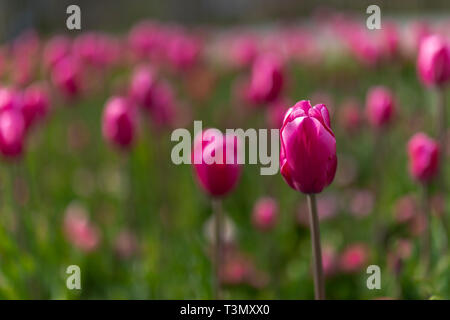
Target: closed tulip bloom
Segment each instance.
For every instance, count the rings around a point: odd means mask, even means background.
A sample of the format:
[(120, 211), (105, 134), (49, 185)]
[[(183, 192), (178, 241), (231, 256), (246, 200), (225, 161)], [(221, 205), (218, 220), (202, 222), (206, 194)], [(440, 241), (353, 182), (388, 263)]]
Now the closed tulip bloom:
[(218, 131), (208, 129), (197, 135), (195, 139), (192, 158), (194, 165), (194, 173), (200, 185), (206, 193), (214, 197), (221, 197), (231, 192), (237, 184), (241, 173), (241, 167), (238, 161), (238, 137), (230, 135), (223, 135)]
[(126, 98), (120, 97), (112, 97), (107, 102), (103, 113), (102, 124), (102, 132), (105, 139), (117, 146), (124, 148), (129, 148), (134, 139), (136, 123), (135, 115), (135, 111)]
[(153, 101), (156, 82), (156, 78), (152, 68), (142, 66), (137, 68), (134, 72), (132, 76), (130, 87), (130, 95), (133, 100), (138, 104), (143, 107), (147, 109), (151, 108)]
[(17, 157), (21, 155), (23, 150), (23, 145), (25, 137), (25, 124), (24, 119), (22, 114), (19, 110), (11, 109), (12, 110), (7, 110), (0, 113), (0, 152), (6, 157), (11, 157), (9, 158)]
[(46, 87), (40, 84), (35, 84), (30, 86), (24, 91), (23, 100), (22, 112), (23, 112), (26, 128), (29, 128), (36, 121), (44, 118), (48, 111), (50, 103), (49, 96), (48, 92)]
[(274, 101), (280, 94), (283, 86), (284, 78), (281, 62), (274, 55), (260, 55), (255, 61), (252, 68), (249, 91), (250, 89), (250, 94), (257, 103), (265, 103)]
[(0, 88), (0, 112), (7, 110), (15, 109), (16, 110), (20, 109), (22, 105), (22, 97), (20, 93), (16, 90), (10, 87), (2, 87), (4, 88)]
[(278, 215), (278, 205), (275, 199), (268, 197), (261, 198), (255, 203), (252, 214), (252, 221), (255, 227), (262, 231), (268, 231), (272, 229), (276, 224), (277, 219)]
[(64, 36), (55, 36), (48, 41), (44, 48), (43, 54), (43, 58), (44, 64), (49, 69), (53, 68), (56, 64), (70, 53), (72, 44), (70, 39)]
[(309, 101), (304, 100), (299, 102), (289, 109), (286, 113), (280, 133), (281, 144), (280, 155), (281, 174), (290, 187), (306, 194), (310, 194), (319, 193), (333, 181), (336, 171), (337, 166), (336, 145), (336, 140), (330, 126), (330, 120), (328, 111), (325, 105), (319, 104), (312, 107)]
[(53, 83), (62, 93), (66, 98), (72, 99), (76, 97), (80, 93), (81, 89), (81, 67), (78, 61), (72, 57), (66, 56), (59, 61), (54, 67), (52, 73), (52, 79)]
[(440, 148), (437, 142), (423, 133), (416, 133), (410, 140), (408, 144), (409, 166), (409, 170), (412, 177), (424, 183), (430, 181), (438, 172), (440, 163)]
[(367, 96), (366, 105), (366, 114), (369, 122), (374, 128), (379, 128), (388, 124), (392, 119), (395, 113), (395, 105), (394, 98), (390, 90), (386, 88), (381, 86), (376, 86), (378, 87), (371, 88)]
[(443, 38), (437, 35), (433, 35), (426, 37), (420, 44), (417, 65), (419, 76), (423, 83), (428, 86), (439, 86), (443, 85), (450, 80), (450, 48)]

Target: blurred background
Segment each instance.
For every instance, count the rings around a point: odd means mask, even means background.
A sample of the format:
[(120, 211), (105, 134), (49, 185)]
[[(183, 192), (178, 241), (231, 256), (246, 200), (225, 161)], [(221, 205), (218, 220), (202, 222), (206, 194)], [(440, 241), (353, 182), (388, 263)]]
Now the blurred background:
[[(239, 0), (157, 1), (50, 1), (0, 0), (0, 281), (0, 299), (213, 299), (212, 281), (213, 213), (210, 199), (199, 186), (191, 166), (172, 164), (170, 132), (183, 126), (192, 132), (193, 120), (203, 120), (203, 127), (232, 128), (280, 128), (285, 110), (303, 98), (328, 106), (337, 143), (338, 169), (333, 183), (318, 198), (327, 299), (450, 299), (450, 275), (448, 193), (437, 180), (424, 189), (408, 171), (407, 142), (420, 130), (435, 138), (438, 92), (422, 84), (417, 74), (417, 53), (424, 38), (435, 33), (450, 43), (450, 3), (444, 0), (352, 1)], [(260, 176), (260, 165), (245, 165), (237, 185), (222, 201), (225, 214), (224, 263), (220, 270), (225, 299), (310, 299), (314, 298), (306, 198), (283, 182), (281, 175)], [(283, 83), (271, 99), (254, 96), (251, 81), (258, 76), (257, 60), (272, 56), (271, 68), (282, 75)], [(380, 85), (389, 92), (395, 111), (380, 127), (374, 126), (366, 109), (368, 93)], [(425, 233), (424, 212), (431, 215), (431, 269), (426, 273), (421, 256), (421, 239)], [(366, 27), (366, 7), (375, 3), (381, 7), (382, 30), (369, 31)], [(81, 6), (81, 32), (66, 29), (66, 7), (72, 4)], [(379, 264), (382, 274), (381, 290), (368, 290), (366, 266)], [(81, 267), (81, 290), (68, 290), (66, 269), (70, 264)], [(106, 115), (113, 96), (123, 96), (131, 107)], [(449, 178), (448, 161), (443, 161), (442, 180)], [(119, 123), (126, 128), (123, 136), (113, 133)], [(449, 91), (442, 89), (441, 93), (448, 103)]]

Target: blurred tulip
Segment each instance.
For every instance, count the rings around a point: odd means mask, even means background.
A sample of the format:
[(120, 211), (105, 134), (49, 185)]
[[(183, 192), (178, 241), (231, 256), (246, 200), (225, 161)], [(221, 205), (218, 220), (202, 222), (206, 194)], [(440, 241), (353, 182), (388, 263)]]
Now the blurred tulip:
[(36, 121), (43, 119), (46, 115), (48, 111), (50, 103), (50, 98), (46, 86), (39, 84), (33, 84), (27, 88), (24, 92), (23, 97), (23, 105), (22, 110), (24, 117), (26, 128), (29, 128)]
[(311, 107), (310, 102), (304, 100), (299, 102), (287, 111), (280, 133), (281, 144), (280, 157), (281, 173), (287, 183), (294, 189), (302, 192), (306, 194), (319, 193), (333, 181), (336, 171), (337, 166), (336, 147), (336, 140), (330, 126), (330, 120), (328, 111), (325, 105), (321, 104)]
[(337, 255), (334, 248), (330, 246), (326, 246), (323, 248), (322, 255), (322, 263), (325, 277), (330, 277), (334, 275), (336, 273), (338, 265)]
[(257, 56), (258, 52), (258, 47), (256, 39), (254, 37), (247, 35), (239, 36), (232, 40), (230, 55), (231, 62), (234, 66), (239, 67), (246, 67), (251, 65)]
[(113, 144), (123, 148), (129, 148), (132, 144), (135, 137), (136, 126), (135, 111), (133, 107), (126, 98), (114, 96), (108, 100), (105, 106), (102, 119), (102, 131), (104, 138)]
[(398, 223), (407, 223), (411, 222), (414, 217), (420, 214), (419, 206), (414, 196), (412, 195), (405, 195), (398, 199), (395, 204), (395, 218)]
[(358, 190), (352, 197), (350, 204), (350, 211), (353, 216), (360, 218), (368, 216), (372, 211), (374, 207), (375, 198), (373, 193), (368, 190)]
[(153, 70), (149, 67), (141, 66), (136, 68), (132, 75), (130, 87), (129, 92), (132, 99), (139, 105), (148, 109), (152, 107), (154, 96), (153, 97), (154, 90), (156, 83), (156, 78)]
[(417, 133), (409, 140), (408, 144), (409, 166), (409, 170), (412, 177), (423, 183), (426, 183), (436, 176), (439, 170), (440, 163), (440, 148), (437, 142), (423, 133)]
[(194, 66), (198, 60), (200, 56), (201, 52), (201, 44), (198, 40), (193, 37), (181, 33), (177, 33), (169, 38), (166, 49), (168, 58), (172, 65), (178, 70), (186, 70)]
[(117, 236), (115, 240), (115, 243), (114, 248), (116, 253), (120, 258), (124, 259), (128, 259), (135, 254), (138, 249), (138, 243), (136, 237), (132, 232), (126, 230), (122, 230)]
[(421, 40), (417, 61), (417, 67), (420, 78), (425, 85), (430, 86), (441, 86), (447, 83), (450, 79), (450, 46), (444, 39), (437, 35), (433, 35), (426, 37), (422, 42)]
[(15, 110), (20, 110), (22, 107), (22, 96), (20, 92), (11, 87), (0, 87), (0, 112), (1, 112), (14, 109)]
[(270, 104), (267, 109), (266, 112), (266, 121), (269, 128), (274, 129), (280, 129), (282, 126), (285, 113), (286, 113), (288, 108), (291, 103), (290, 103), (285, 99), (277, 99), (277, 100)]
[(342, 104), (338, 110), (338, 118), (340, 126), (345, 129), (349, 133), (355, 133), (361, 126), (363, 121), (359, 105), (357, 101), (353, 99), (349, 99)]
[(368, 249), (365, 244), (356, 243), (358, 244), (353, 244), (347, 247), (341, 255), (340, 258), (340, 269), (344, 272), (348, 273), (352, 273), (360, 271), (367, 264), (368, 258)]
[(395, 113), (395, 105), (394, 98), (390, 90), (382, 86), (378, 86), (370, 89), (367, 95), (366, 104), (366, 114), (369, 122), (372, 126), (376, 128), (380, 128), (390, 123)]
[(54, 67), (52, 73), (52, 79), (53, 83), (62, 93), (66, 98), (71, 99), (75, 98), (80, 94), (81, 88), (81, 67), (79, 63), (74, 57), (66, 56), (59, 61)]
[(153, 89), (153, 106), (149, 109), (150, 113), (150, 119), (157, 129), (166, 128), (172, 128), (176, 123), (177, 117), (179, 113), (177, 109), (175, 97), (172, 86), (166, 81), (161, 81), (155, 85)]
[(71, 41), (68, 37), (62, 36), (55, 36), (48, 41), (44, 47), (43, 58), (44, 65), (49, 69), (51, 69), (61, 60), (65, 57), (69, 55), (71, 50)]
[[(241, 166), (238, 162), (238, 139), (236, 136), (224, 135), (218, 131), (216, 132), (211, 129), (206, 129), (195, 137), (192, 157), (195, 176), (200, 185), (205, 192), (214, 197), (222, 197), (231, 192), (237, 184), (241, 173)], [(196, 156), (199, 159), (196, 161)]]
[(275, 226), (277, 221), (278, 213), (278, 205), (277, 201), (273, 198), (269, 197), (265, 197), (258, 199), (254, 206), (252, 214), (252, 221), (254, 226), (258, 229), (262, 231), (268, 231), (272, 230)]
[(253, 64), (250, 82), (249, 92), (255, 103), (265, 103), (274, 101), (280, 94), (284, 83), (284, 76), (281, 63), (275, 56), (267, 54), (258, 57)]
[(4, 157), (13, 158), (20, 156), (22, 154), (25, 137), (25, 122), (22, 114), (19, 110), (11, 109), (0, 112), (0, 151)]
[(96, 227), (92, 225), (87, 216), (86, 210), (81, 206), (77, 204), (71, 204), (66, 210), (64, 219), (64, 223), (63, 228), (68, 241), (76, 247), (85, 252), (90, 252), (94, 250), (98, 247), (100, 240), (100, 236), (99, 232)]

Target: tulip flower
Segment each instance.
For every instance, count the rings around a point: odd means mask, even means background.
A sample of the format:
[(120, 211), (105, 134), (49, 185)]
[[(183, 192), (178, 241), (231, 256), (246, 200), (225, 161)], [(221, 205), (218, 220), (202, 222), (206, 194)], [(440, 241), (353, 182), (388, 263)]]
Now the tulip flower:
[(276, 224), (278, 213), (278, 205), (275, 199), (269, 197), (261, 198), (255, 203), (252, 214), (252, 221), (255, 227), (262, 231), (268, 231), (272, 229)]
[(142, 66), (137, 68), (134, 72), (132, 76), (130, 87), (130, 95), (133, 100), (139, 105), (149, 110), (152, 106), (154, 97), (154, 90), (156, 83), (156, 78), (152, 68)]
[(103, 113), (102, 124), (102, 130), (104, 138), (113, 144), (122, 148), (126, 149), (130, 147), (134, 141), (135, 135), (136, 120), (135, 117), (135, 111), (133, 107), (126, 98), (120, 97), (112, 97), (107, 102)]
[(281, 62), (274, 55), (260, 55), (255, 61), (252, 68), (249, 91), (250, 89), (250, 94), (257, 103), (266, 103), (274, 101), (280, 94), (283, 86), (284, 78)]
[(423, 243), (422, 260), (428, 273), (431, 262), (430, 208), (430, 200), (428, 183), (438, 175), (440, 163), (440, 148), (438, 143), (423, 133), (416, 133), (410, 140), (408, 144), (409, 166), (409, 170), (412, 177), (422, 183), (424, 192), (423, 203), (424, 210), (423, 211), (425, 226), (425, 231), (423, 235)]
[(222, 256), (222, 241), (223, 237), (222, 222), (222, 207), (220, 199), (231, 192), (237, 184), (241, 173), (241, 167), (238, 161), (238, 138), (233, 135), (223, 135), (220, 131), (213, 129), (207, 129), (195, 136), (192, 159), (195, 176), (201, 188), (212, 198), (213, 210), (215, 214), (215, 273), (214, 294), (217, 299), (221, 298), (220, 268), (224, 263)]
[(437, 35), (430, 35), (421, 41), (417, 61), (417, 67), (419, 76), (422, 82), (427, 86), (442, 86), (450, 81), (450, 46), (446, 43), (444, 39)]
[(307, 195), (309, 207), (310, 226), (312, 243), (315, 295), (316, 299), (325, 299), (325, 294), (319, 226), (315, 194), (320, 192), (333, 181), (337, 169), (336, 140), (331, 127), (329, 114), (325, 105), (319, 104), (312, 107), (309, 101), (302, 100), (288, 110), (285, 116), (280, 133), (281, 146), (280, 155), (281, 174), (290, 187)]
[(79, 95), (81, 90), (81, 67), (79, 62), (74, 58), (70, 56), (66, 56), (59, 61), (53, 68), (52, 73), (52, 81), (55, 86), (60, 90), (65, 97), (69, 99), (73, 99)]
[(49, 69), (52, 69), (57, 63), (70, 54), (72, 44), (71, 43), (70, 39), (64, 36), (55, 36), (48, 41), (44, 47), (43, 58), (44, 65)]
[(65, 235), (70, 243), (76, 247), (84, 252), (91, 252), (97, 248), (99, 244), (100, 240), (100, 234), (98, 230), (89, 220), (87, 216), (87, 211), (80, 205), (76, 204), (72, 204), (67, 208), (64, 219), (63, 228)]
[(25, 137), (25, 122), (22, 114), (19, 110), (12, 109), (0, 112), (0, 151), (4, 157), (13, 158), (19, 157), (22, 154)]
[(438, 143), (423, 133), (416, 133), (410, 140), (408, 144), (409, 168), (410, 173), (413, 178), (423, 183), (427, 183), (438, 174), (440, 162), (440, 148)]
[(347, 247), (341, 255), (339, 260), (340, 268), (343, 272), (348, 273), (352, 273), (360, 271), (366, 264), (368, 259), (368, 249), (365, 244), (356, 243), (358, 244), (353, 244)]
[(50, 102), (48, 92), (46, 87), (40, 84), (35, 84), (30, 86), (24, 91), (23, 98), (23, 102), (22, 111), (24, 116), (25, 124), (26, 128), (28, 128), (37, 121), (44, 118), (48, 111)]
[(395, 104), (393, 96), (389, 89), (379, 86), (370, 89), (367, 96), (366, 103), (366, 114), (369, 122), (372, 126), (376, 128), (380, 128), (390, 123), (394, 115), (395, 111)]

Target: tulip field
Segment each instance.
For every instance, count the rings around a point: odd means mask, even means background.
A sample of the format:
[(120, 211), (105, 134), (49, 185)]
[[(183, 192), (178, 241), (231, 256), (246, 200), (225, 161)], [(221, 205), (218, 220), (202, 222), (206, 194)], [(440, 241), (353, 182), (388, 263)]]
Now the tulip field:
[[(77, 32), (44, 33), (29, 28), (0, 45), (0, 299), (450, 299), (450, 118), (450, 14), (437, 19), (383, 19), (381, 30), (369, 30), (361, 17), (327, 11), (300, 22), (268, 26), (197, 27), (152, 20), (139, 21), (122, 32), (84, 30)], [(177, 129), (190, 133), (188, 163), (175, 163)], [(267, 128), (268, 164), (259, 155), (256, 164), (249, 163), (249, 148), (260, 148), (265, 141), (259, 130)], [(258, 144), (227, 133), (226, 128), (257, 131)], [(261, 174), (261, 167), (277, 166), (276, 174)], [(203, 134), (194, 135), (194, 121), (201, 121)], [(219, 138), (207, 140), (213, 127), (220, 130)], [(242, 162), (236, 161), (242, 150), (248, 151)], [(276, 144), (270, 143), (271, 130), (276, 133)], [(79, 271), (79, 287), (72, 276)], [(219, 158), (223, 163), (207, 162)]]

